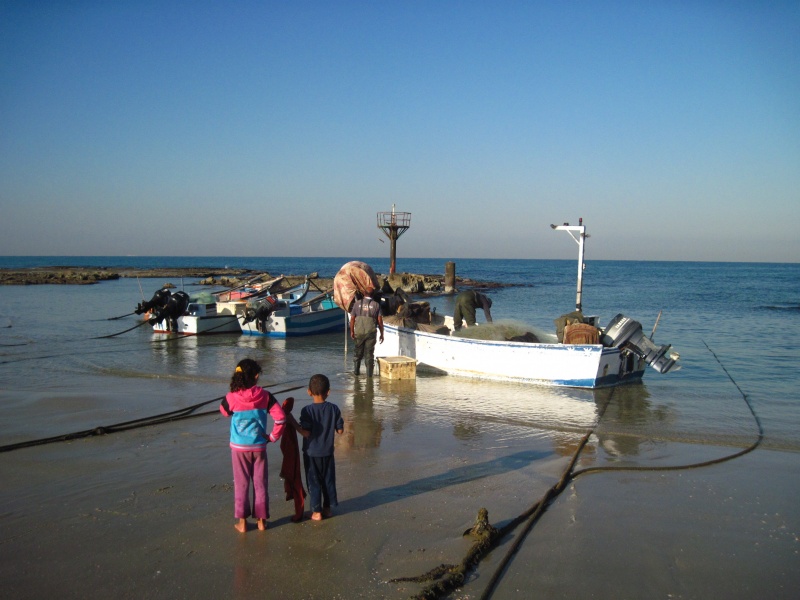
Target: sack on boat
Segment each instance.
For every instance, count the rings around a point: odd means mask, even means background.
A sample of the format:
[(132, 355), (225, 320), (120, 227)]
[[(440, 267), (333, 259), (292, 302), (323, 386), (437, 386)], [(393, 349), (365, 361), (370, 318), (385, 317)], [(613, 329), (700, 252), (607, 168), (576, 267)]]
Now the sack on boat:
[(599, 329), (587, 323), (574, 323), (576, 324), (566, 325), (564, 329), (564, 333), (563, 344), (599, 344)]
[(351, 261), (342, 266), (334, 278), (334, 302), (346, 312), (350, 311), (357, 292), (364, 296), (370, 296), (379, 286), (374, 270), (368, 264), (358, 261)]
[(560, 317), (554, 320), (558, 342), (564, 342), (564, 328), (568, 325), (580, 323), (584, 323), (584, 317), (580, 311), (573, 311), (573, 312), (561, 315)]

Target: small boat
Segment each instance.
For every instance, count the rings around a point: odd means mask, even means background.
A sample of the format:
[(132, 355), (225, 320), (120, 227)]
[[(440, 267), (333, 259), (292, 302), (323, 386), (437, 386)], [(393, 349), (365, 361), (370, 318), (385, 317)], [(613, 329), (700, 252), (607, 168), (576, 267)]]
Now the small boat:
[(290, 304), (298, 304), (304, 301), (309, 292), (311, 281), (312, 280), (307, 276), (303, 282), (289, 288), (279, 289), (271, 291), (269, 295), (278, 301)]
[(216, 302), (197, 302), (191, 301), (188, 305), (185, 313), (176, 319), (177, 330), (173, 331), (168, 318), (153, 324), (153, 330), (157, 333), (168, 333), (172, 332), (187, 335), (215, 334), (226, 333), (241, 333), (237, 316), (230, 312), (218, 312)]
[(576, 343), (563, 343), (556, 340), (520, 341), (473, 339), (456, 335), (451, 316), (433, 315), (422, 325), (409, 327), (405, 321), (395, 325), (384, 316), (384, 343), (376, 346), (375, 357), (405, 356), (416, 360), (418, 370), (477, 378), (526, 382), (554, 386), (562, 386), (594, 389), (642, 379), (647, 364), (663, 374), (672, 369), (679, 357), (668, 345), (658, 347), (642, 333), (641, 324), (621, 314), (616, 316), (604, 330), (597, 329), (597, 317), (583, 317), (581, 300), (585, 229), (581, 219), (579, 226), (551, 226), (554, 230), (567, 231), (579, 245), (578, 284), (576, 308), (581, 320), (576, 325), (595, 332), (590, 344), (585, 337)]
[(196, 335), (214, 333), (231, 333), (240, 331), (237, 318), (234, 309), (218, 310), (219, 305), (210, 293), (202, 293), (193, 297), (183, 291), (178, 291), (173, 294), (167, 286), (156, 292), (149, 301), (141, 302), (135, 310), (135, 314), (143, 314), (152, 326), (155, 333), (173, 333), (189, 335)]
[(246, 314), (239, 316), (238, 323), (242, 333), (248, 335), (284, 338), (342, 331), (345, 326), (345, 313), (332, 299), (329, 293), (323, 293), (303, 303), (293, 302), (286, 298), (273, 300), (272, 295), (256, 306), (249, 305)]
[(284, 280), (284, 275), (261, 282), (256, 281), (265, 275), (262, 275), (249, 281), (243, 285), (223, 291), (215, 292), (214, 295), (219, 302), (231, 302), (242, 301), (268, 295), (277, 284)]

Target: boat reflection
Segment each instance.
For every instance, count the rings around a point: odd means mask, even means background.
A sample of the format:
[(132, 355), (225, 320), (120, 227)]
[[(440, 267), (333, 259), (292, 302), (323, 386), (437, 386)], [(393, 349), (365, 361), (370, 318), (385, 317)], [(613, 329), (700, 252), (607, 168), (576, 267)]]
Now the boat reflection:
[(504, 382), (492, 382), (450, 377), (418, 376), (415, 380), (400, 380), (353, 378), (352, 387), (344, 390), (341, 406), (345, 423), (345, 433), (337, 441), (337, 451), (366, 454), (408, 427), (434, 427), (450, 431), (453, 438), (472, 447), (514, 447), (549, 439), (555, 454), (572, 457), (585, 433), (594, 430), (594, 435), (583, 452), (583, 460), (594, 461), (599, 451), (609, 456), (638, 455), (642, 444), (653, 444), (646, 434), (670, 418), (669, 409), (650, 402), (650, 393), (643, 383), (598, 390), (542, 387)]
[(609, 458), (640, 455), (644, 447), (651, 448), (661, 433), (661, 437), (668, 426), (674, 420), (674, 416), (668, 407), (651, 401), (651, 394), (644, 383), (640, 383), (606, 390), (595, 391), (595, 401), (602, 416), (595, 428), (595, 434), (599, 446)]

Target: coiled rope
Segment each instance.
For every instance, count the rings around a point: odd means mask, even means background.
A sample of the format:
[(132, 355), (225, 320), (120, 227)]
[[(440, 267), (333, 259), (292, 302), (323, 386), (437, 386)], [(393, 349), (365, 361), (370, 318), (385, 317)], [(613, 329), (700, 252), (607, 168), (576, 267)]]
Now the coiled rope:
[[(0, 447), (0, 453), (41, 445), (115, 433), (191, 418), (214, 414), (219, 414), (218, 409), (195, 413), (196, 410), (214, 402), (221, 402), (225, 396), (221, 396), (187, 407), (151, 416), (105, 426), (99, 426), (91, 429), (45, 438), (11, 444)], [(272, 394), (277, 395), (301, 389), (306, 387), (302, 385), (283, 389)]]
[(684, 465), (654, 467), (632, 466), (614, 466), (596, 467), (574, 470), (580, 455), (602, 419), (614, 395), (616, 388), (612, 388), (608, 398), (601, 408), (595, 425), (586, 432), (558, 482), (546, 491), (544, 495), (525, 511), (499, 530), (489, 526), (472, 546), (458, 565), (441, 565), (417, 577), (404, 577), (392, 579), (389, 583), (434, 581), (412, 598), (416, 600), (430, 600), (442, 598), (463, 585), (467, 576), (491, 550), (495, 548), (504, 537), (512, 533), (520, 524), (525, 523), (523, 528), (512, 543), (493, 573), (480, 598), (486, 600), (491, 597), (504, 572), (528, 534), (547, 508), (564, 490), (569, 483), (582, 475), (599, 472), (622, 471), (673, 471), (702, 468), (736, 459), (756, 449), (763, 440), (764, 434), (762, 424), (747, 395), (738, 384), (713, 350), (703, 341), (704, 345), (714, 357), (742, 397), (757, 425), (758, 433), (756, 441), (744, 450), (717, 459)]

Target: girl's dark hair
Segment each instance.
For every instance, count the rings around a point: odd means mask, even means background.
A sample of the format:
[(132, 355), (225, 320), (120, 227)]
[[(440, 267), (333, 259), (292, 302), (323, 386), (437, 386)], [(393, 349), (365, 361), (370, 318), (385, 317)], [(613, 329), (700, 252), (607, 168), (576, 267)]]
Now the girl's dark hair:
[(262, 371), (260, 365), (255, 361), (246, 357), (238, 363), (230, 382), (230, 390), (233, 392), (248, 389), (256, 385), (257, 377)]

